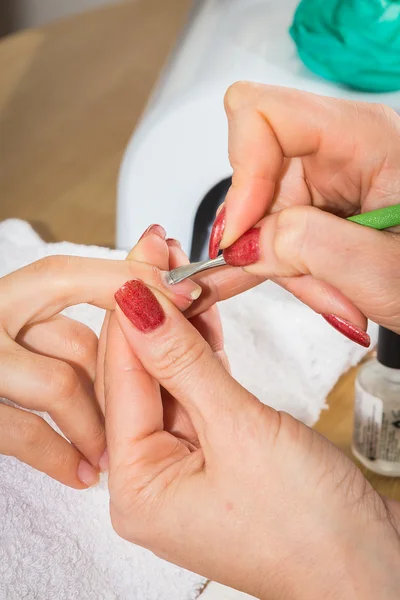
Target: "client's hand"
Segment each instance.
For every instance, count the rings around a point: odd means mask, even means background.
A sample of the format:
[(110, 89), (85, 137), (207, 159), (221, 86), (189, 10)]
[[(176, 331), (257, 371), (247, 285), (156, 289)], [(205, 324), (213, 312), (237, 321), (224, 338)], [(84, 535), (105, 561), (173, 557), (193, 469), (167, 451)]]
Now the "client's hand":
[[(213, 339), (206, 340), (176, 307), (158, 290), (148, 287), (137, 279), (127, 283), (116, 293), (117, 307), (108, 324), (105, 364), (105, 390), (111, 518), (117, 533), (132, 542), (142, 545), (167, 560), (265, 599), (356, 599), (397, 598), (400, 584), (400, 540), (389, 508), (352, 463), (324, 438), (286, 414), (277, 412), (262, 404), (234, 380), (216, 355), (222, 352), (220, 337), (216, 348)], [(170, 419), (166, 398), (170, 398), (186, 418), (178, 423)]]
[[(105, 449), (105, 438), (103, 416), (93, 390), (97, 350), (97, 339), (94, 333), (84, 325), (59, 314), (67, 306), (87, 302), (105, 309), (114, 308), (114, 292), (128, 279), (139, 277), (162, 290), (184, 311), (193, 302), (189, 292), (195, 288), (190, 281), (171, 290), (163, 286), (161, 273), (149, 265), (141, 263), (60, 256), (55, 256), (41, 260), (0, 279), (0, 395), (28, 410), (22, 410), (14, 405), (0, 402), (0, 454), (11, 455), (67, 485), (81, 489), (97, 483), (99, 462)], [(32, 410), (49, 413), (65, 437), (60, 435)]]

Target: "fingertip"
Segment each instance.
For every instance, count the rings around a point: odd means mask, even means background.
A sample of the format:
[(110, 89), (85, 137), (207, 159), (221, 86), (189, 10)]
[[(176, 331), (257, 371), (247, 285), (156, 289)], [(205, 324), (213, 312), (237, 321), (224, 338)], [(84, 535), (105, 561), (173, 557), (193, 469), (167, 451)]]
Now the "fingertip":
[(365, 348), (369, 348), (371, 344), (371, 340), (369, 334), (365, 331), (360, 328), (347, 320), (343, 318), (333, 314), (322, 314), (322, 316), (327, 323), (328, 323), (335, 329), (344, 336)]
[(86, 461), (82, 459), (78, 466), (77, 474), (80, 481), (87, 487), (92, 487), (97, 485), (99, 481), (99, 471), (97, 470), (91, 465)]
[(180, 243), (176, 240), (171, 238), (171, 239), (166, 241), (169, 249), (169, 270), (176, 268), (185, 264), (189, 264), (190, 260), (182, 248)]
[(99, 467), (101, 472), (108, 472), (109, 468), (109, 458), (108, 449), (106, 449), (101, 457), (99, 461)]
[(166, 231), (161, 225), (157, 224), (152, 224), (145, 230), (141, 236), (138, 241), (139, 242), (144, 238), (148, 236), (153, 234), (158, 236), (162, 239), (166, 239)]
[(161, 280), (165, 288), (171, 293), (177, 296), (183, 296), (186, 300), (191, 301), (197, 300), (200, 296), (202, 292), (201, 286), (191, 279), (185, 279), (177, 283), (169, 283), (169, 277), (168, 272), (161, 272)]
[(169, 247), (175, 247), (180, 249), (181, 247), (181, 245), (179, 241), (174, 238), (167, 238), (165, 241)]
[(220, 249), (220, 245), (224, 235), (225, 226), (226, 222), (226, 207), (222, 205), (222, 208), (218, 211), (211, 231), (209, 243), (209, 256), (212, 260), (217, 257)]
[(165, 269), (168, 267), (169, 253), (169, 249), (165, 240), (159, 235), (150, 233), (140, 240), (127, 256), (127, 260), (135, 261), (155, 265), (161, 269)]
[(223, 251), (223, 255), (225, 260), (228, 265), (236, 267), (243, 267), (255, 264), (260, 260), (260, 228), (252, 228), (245, 233), (234, 243)]
[(232, 185), (228, 192), (225, 203), (226, 209), (224, 228), (219, 245), (219, 249), (224, 250), (233, 244), (245, 233), (250, 229), (258, 224), (268, 211), (273, 195), (275, 187), (274, 182), (267, 179), (239, 173), (235, 173)]
[[(116, 293), (115, 296), (116, 303), (123, 314), (134, 327), (138, 331), (145, 334), (150, 333), (162, 326), (165, 321), (165, 313), (154, 292), (139, 279), (126, 282)], [(119, 313), (116, 309), (117, 318), (125, 331), (124, 321), (121, 322)]]
[(126, 260), (135, 261), (151, 264), (163, 269), (168, 268), (168, 264), (169, 250), (166, 241), (166, 231), (161, 225), (153, 224), (148, 227), (142, 235), (136, 244), (127, 255)]

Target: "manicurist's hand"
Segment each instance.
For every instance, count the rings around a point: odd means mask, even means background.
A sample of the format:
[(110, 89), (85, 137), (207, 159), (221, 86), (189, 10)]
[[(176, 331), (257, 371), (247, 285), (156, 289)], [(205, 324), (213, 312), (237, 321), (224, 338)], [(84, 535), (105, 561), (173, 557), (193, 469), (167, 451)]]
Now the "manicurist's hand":
[[(248, 83), (236, 83), (227, 91), (225, 103), (229, 124), (229, 150), (233, 173), (233, 180), (223, 208), (217, 216), (210, 242), (210, 255), (215, 256), (219, 248), (225, 249), (236, 243), (226, 254), (230, 264), (244, 267), (249, 275), (248, 284), (254, 286), (255, 276), (273, 279), (327, 318), (331, 324), (359, 343), (368, 345), (369, 339), (365, 332), (367, 318), (400, 333), (399, 294), (400, 234), (372, 230), (346, 221), (344, 217), (400, 203), (400, 117), (387, 107), (323, 97), (291, 89)], [(223, 271), (204, 274), (213, 289), (222, 289), (224, 277), (230, 277), (231, 290), (235, 293), (234, 274)], [(238, 290), (242, 290), (246, 283), (241, 273), (238, 277)], [(256, 225), (258, 231), (245, 233)]]
[(325, 439), (288, 415), (265, 406), (234, 380), (226, 369), (218, 326), (205, 314), (194, 324), (156, 288), (146, 286), (139, 278), (125, 283), (116, 294), (117, 308), (108, 321), (104, 371), (111, 518), (115, 529), (124, 538), (149, 549), (159, 556), (184, 567), (267, 600), (287, 599), (397, 599), (400, 583), (400, 541), (393, 514), (352, 463)]
[[(99, 464), (106, 446), (103, 414), (93, 387), (96, 374), (97, 338), (91, 329), (58, 313), (68, 306), (87, 302), (105, 309), (114, 308), (114, 292), (128, 279), (138, 277), (164, 291), (183, 311), (193, 302), (191, 293), (195, 287), (190, 281), (170, 289), (164, 287), (160, 271), (140, 262), (90, 259), (64, 256), (55, 256), (41, 260), (0, 279), (0, 396), (13, 402), (8, 404), (0, 401), (0, 454), (13, 456), (65, 484), (78, 489), (83, 489), (98, 482)], [(39, 416), (30, 411), (48, 412), (64, 436), (58, 433)]]

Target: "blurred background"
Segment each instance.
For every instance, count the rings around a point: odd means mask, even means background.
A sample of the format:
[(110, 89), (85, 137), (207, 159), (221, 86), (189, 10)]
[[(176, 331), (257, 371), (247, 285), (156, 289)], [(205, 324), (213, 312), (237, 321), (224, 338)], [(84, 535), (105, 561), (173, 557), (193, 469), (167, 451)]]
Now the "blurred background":
[(36, 27), (50, 22), (56, 19), (81, 12), (107, 4), (115, 3), (119, 0), (70, 0), (66, 2), (65, 0), (0, 0), (1, 13), (0, 14), (0, 30), (2, 35), (14, 32), (24, 28)]
[(68, 241), (129, 249), (149, 223), (161, 222), (170, 235), (180, 240), (193, 261), (202, 258), (207, 249), (208, 233), (218, 205), (223, 201), (230, 183), (231, 169), (228, 159), (226, 118), (223, 108), (224, 92), (233, 81), (250, 80), (302, 89), (329, 96), (386, 103), (398, 110), (400, 103), (400, 7), (398, 1), (327, 0), (325, 4), (309, 0), (57, 0), (0, 0), (2, 36), (0, 40), (0, 221), (11, 217), (27, 220), (46, 241)]

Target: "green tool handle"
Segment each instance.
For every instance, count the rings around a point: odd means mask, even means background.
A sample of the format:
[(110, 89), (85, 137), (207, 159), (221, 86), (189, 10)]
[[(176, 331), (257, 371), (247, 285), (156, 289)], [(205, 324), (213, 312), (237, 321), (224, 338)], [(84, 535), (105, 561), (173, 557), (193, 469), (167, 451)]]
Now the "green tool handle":
[(379, 230), (385, 229), (400, 225), (400, 204), (395, 205), (350, 217), (347, 220), (372, 228)]

